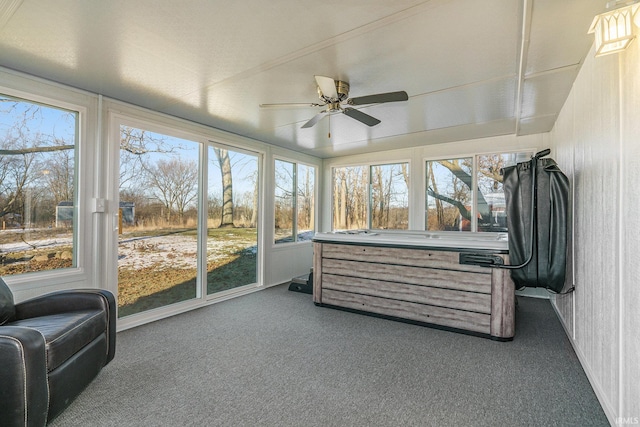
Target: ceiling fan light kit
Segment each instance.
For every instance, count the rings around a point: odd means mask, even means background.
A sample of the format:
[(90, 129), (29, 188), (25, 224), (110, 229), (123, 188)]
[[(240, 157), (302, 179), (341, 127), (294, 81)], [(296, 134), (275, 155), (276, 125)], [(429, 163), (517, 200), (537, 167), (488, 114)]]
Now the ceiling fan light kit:
[(292, 103), (276, 104), (261, 104), (260, 108), (269, 108), (280, 107), (284, 108), (301, 107), (313, 107), (317, 106), (326, 108), (318, 113), (303, 125), (302, 128), (308, 128), (312, 127), (323, 118), (329, 115), (328, 113), (341, 113), (362, 123), (368, 126), (374, 126), (380, 123), (381, 121), (357, 109), (349, 107), (344, 108), (343, 104), (355, 106), (393, 102), (407, 101), (408, 97), (407, 93), (402, 91), (376, 94), (353, 98), (349, 98), (349, 83), (328, 77), (315, 75), (319, 99), (323, 102), (321, 104), (307, 103), (296, 104)]

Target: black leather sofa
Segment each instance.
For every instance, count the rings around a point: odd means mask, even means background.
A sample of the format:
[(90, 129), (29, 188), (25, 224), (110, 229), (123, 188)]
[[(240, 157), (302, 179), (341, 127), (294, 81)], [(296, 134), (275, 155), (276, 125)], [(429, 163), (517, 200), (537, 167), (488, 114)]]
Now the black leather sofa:
[(96, 376), (103, 367), (112, 360), (115, 354), (115, 343), (116, 309), (114, 295), (106, 290), (90, 289), (60, 291), (15, 304), (12, 293), (4, 281), (0, 278), (0, 425), (4, 427), (15, 426), (44, 426), (67, 407), (71, 402)]

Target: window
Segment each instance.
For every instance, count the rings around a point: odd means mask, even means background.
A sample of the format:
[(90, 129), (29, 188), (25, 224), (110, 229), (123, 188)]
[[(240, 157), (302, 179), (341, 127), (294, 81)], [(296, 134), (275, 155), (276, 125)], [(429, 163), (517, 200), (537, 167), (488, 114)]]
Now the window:
[(333, 169), (333, 230), (349, 230), (366, 228), (387, 229), (408, 229), (409, 202), (409, 163), (339, 167)]
[(333, 222), (332, 228), (335, 230), (350, 230), (364, 228), (368, 227), (367, 191), (368, 183), (367, 168), (363, 166), (336, 167), (333, 171)]
[(247, 152), (216, 145), (208, 147), (208, 187), (207, 236), (207, 295), (229, 290), (257, 282), (258, 250), (259, 169), (262, 158), (256, 153)]
[(303, 241), (312, 240), (315, 228), (315, 206), (314, 199), (315, 168), (304, 164), (298, 164), (296, 177), (297, 187), (296, 199), (297, 215), (296, 231), (297, 235), (297, 241)]
[(76, 176), (79, 112), (37, 103), (23, 99), (0, 95), (0, 276), (76, 267), (77, 207)]
[(407, 229), (409, 208), (408, 199), (408, 186), (409, 182), (408, 169), (408, 163), (402, 163), (398, 164), (378, 165), (371, 166), (371, 191), (370, 195), (371, 213), (371, 229)]
[(276, 159), (275, 164), (275, 191), (274, 238), (276, 244), (297, 241), (307, 241), (312, 239), (314, 233), (315, 213), (315, 167)]
[(507, 231), (504, 195), (500, 170), (504, 167), (528, 160), (531, 156), (530, 152), (478, 155), (471, 157), (426, 161), (426, 229), (430, 231), (462, 231), (503, 232)]
[(111, 144), (118, 144), (119, 170), (117, 186), (119, 201), (117, 244), (118, 315), (127, 322), (139, 314), (154, 315), (187, 307), (241, 288), (255, 286), (259, 279), (259, 182), (261, 175), (262, 154), (212, 141), (175, 124), (145, 121), (113, 114), (111, 125), (113, 131)]
[(426, 230), (433, 231), (471, 231), (472, 213), (472, 183), (473, 175), (472, 168), (473, 158), (459, 158), (427, 162), (427, 181), (426, 185), (427, 193), (426, 226)]
[(118, 242), (118, 315), (122, 317), (196, 298), (198, 294), (197, 282), (198, 224), (198, 197), (199, 143), (125, 124), (120, 126), (119, 213)]

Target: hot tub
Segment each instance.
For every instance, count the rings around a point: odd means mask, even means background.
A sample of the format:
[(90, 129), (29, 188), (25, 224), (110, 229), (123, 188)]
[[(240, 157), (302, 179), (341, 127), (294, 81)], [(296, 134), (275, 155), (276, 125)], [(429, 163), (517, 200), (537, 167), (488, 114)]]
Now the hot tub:
[(366, 230), (356, 230), (316, 233), (313, 240), (319, 242), (343, 242), (343, 243), (398, 247), (405, 247), (428, 248), (469, 252), (483, 252), (508, 253), (508, 237), (506, 233), (430, 232), (410, 231)]
[[(507, 270), (488, 268), (483, 262), (508, 264), (508, 242), (506, 234), (472, 233), (444, 233), (401, 231), (356, 230), (344, 232), (317, 233), (314, 237), (314, 285), (313, 296), (315, 305), (330, 307), (483, 336), (499, 340), (513, 339), (515, 328), (514, 310), (515, 304), (514, 285)], [(464, 262), (469, 259), (480, 259), (480, 263)]]

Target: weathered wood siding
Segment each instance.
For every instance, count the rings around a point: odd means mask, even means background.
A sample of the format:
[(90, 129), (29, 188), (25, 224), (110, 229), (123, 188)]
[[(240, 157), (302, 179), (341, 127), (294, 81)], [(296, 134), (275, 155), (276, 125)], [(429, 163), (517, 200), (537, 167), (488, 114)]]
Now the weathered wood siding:
[(459, 252), (328, 243), (314, 243), (314, 302), (329, 305), (476, 332), (502, 338), (511, 338), (514, 334), (514, 286), (507, 272), (469, 265), (459, 265)]

